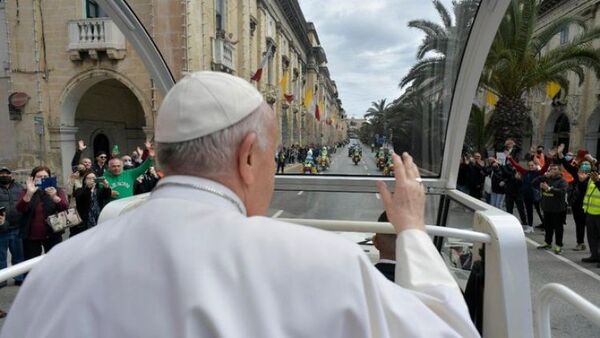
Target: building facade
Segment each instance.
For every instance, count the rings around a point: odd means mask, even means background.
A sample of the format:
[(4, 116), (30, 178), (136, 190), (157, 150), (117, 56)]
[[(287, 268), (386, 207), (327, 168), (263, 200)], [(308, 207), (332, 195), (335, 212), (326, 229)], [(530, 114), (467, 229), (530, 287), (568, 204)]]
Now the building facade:
[[(570, 73), (568, 77), (570, 84), (567, 96), (562, 92), (553, 100), (547, 96), (546, 91), (542, 88), (539, 92), (531, 94), (528, 98), (528, 103), (532, 110), (531, 114), (532, 130), (531, 145), (543, 145), (548, 149), (561, 143), (566, 144), (571, 152), (580, 149), (586, 149), (595, 157), (600, 156), (600, 82), (592, 69), (586, 69), (584, 82), (580, 87), (577, 75)], [(546, 0), (542, 6), (537, 30), (541, 30), (554, 22), (562, 16), (576, 16), (583, 17), (589, 28), (600, 26), (600, 3), (596, 1), (562, 0)], [(562, 44), (575, 38), (579, 34), (578, 27), (570, 27), (553, 38), (547, 49), (557, 48)], [(600, 41), (596, 40), (592, 42), (594, 48), (600, 47)]]
[[(77, 140), (84, 140), (88, 147), (83, 156), (92, 157), (99, 151), (110, 152), (117, 144), (121, 153), (129, 153), (147, 139), (152, 140), (156, 114), (162, 98), (140, 58), (115, 25), (94, 0), (0, 1), (0, 136), (3, 146), (0, 150), (0, 164), (27, 171), (39, 164), (46, 164), (63, 179), (68, 175)], [(333, 143), (345, 138), (339, 127), (344, 116), (336, 87), (326, 67), (326, 57), (313, 24), (306, 21), (297, 0), (280, 1), (270, 0), (130, 0), (129, 3), (152, 37), (177, 80), (187, 72), (206, 70), (224, 71), (247, 79), (256, 78), (255, 84), (275, 111), (282, 131), (281, 141), (284, 146)], [(266, 62), (259, 80), (255, 76), (263, 60)], [(319, 106), (320, 120), (315, 117)]]

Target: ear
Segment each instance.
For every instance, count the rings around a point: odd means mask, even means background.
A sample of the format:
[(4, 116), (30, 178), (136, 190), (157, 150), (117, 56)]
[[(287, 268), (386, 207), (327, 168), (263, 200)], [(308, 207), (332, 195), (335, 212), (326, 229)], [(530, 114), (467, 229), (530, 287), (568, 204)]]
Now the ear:
[(256, 133), (252, 132), (245, 136), (240, 145), (238, 149), (238, 156), (237, 160), (238, 172), (242, 180), (245, 185), (252, 185), (255, 181), (255, 171), (257, 167), (258, 163), (257, 150), (258, 150), (257, 141), (258, 139)]

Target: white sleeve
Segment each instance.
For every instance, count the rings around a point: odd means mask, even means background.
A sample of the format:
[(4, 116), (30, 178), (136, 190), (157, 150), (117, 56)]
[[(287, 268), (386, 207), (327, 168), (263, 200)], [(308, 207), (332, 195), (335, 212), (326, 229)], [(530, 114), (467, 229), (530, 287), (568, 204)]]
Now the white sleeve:
[(414, 291), (418, 298), (449, 325), (464, 337), (479, 337), (479, 334), (472, 322), (463, 296), (458, 286), (426, 232), (414, 229), (416, 230), (406, 230), (398, 234), (396, 245), (396, 268), (395, 277), (396, 283), (404, 288)]

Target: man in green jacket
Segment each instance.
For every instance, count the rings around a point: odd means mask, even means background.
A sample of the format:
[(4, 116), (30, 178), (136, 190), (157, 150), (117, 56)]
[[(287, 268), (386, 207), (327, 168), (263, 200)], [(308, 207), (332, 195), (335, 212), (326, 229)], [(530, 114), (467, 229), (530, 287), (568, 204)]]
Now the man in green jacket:
[(133, 196), (134, 190), (134, 185), (137, 177), (145, 173), (152, 164), (155, 153), (154, 150), (149, 142), (147, 142), (146, 146), (149, 156), (139, 167), (130, 169), (123, 170), (123, 162), (118, 158), (114, 158), (109, 161), (109, 170), (105, 173), (105, 177), (108, 182), (110, 187), (112, 190), (112, 200)]

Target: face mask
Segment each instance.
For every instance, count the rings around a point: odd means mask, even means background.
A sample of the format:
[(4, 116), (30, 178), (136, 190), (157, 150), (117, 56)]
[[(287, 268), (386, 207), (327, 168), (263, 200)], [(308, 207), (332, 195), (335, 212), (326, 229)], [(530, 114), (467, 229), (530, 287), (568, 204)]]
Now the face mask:
[(591, 164), (587, 163), (582, 163), (580, 167), (580, 170), (583, 172), (590, 172), (591, 170)]
[(11, 183), (12, 183), (12, 177), (8, 176), (0, 176), (0, 185), (7, 185)]
[(570, 161), (574, 158), (572, 156), (568, 155), (566, 155), (565, 158), (566, 161)]

